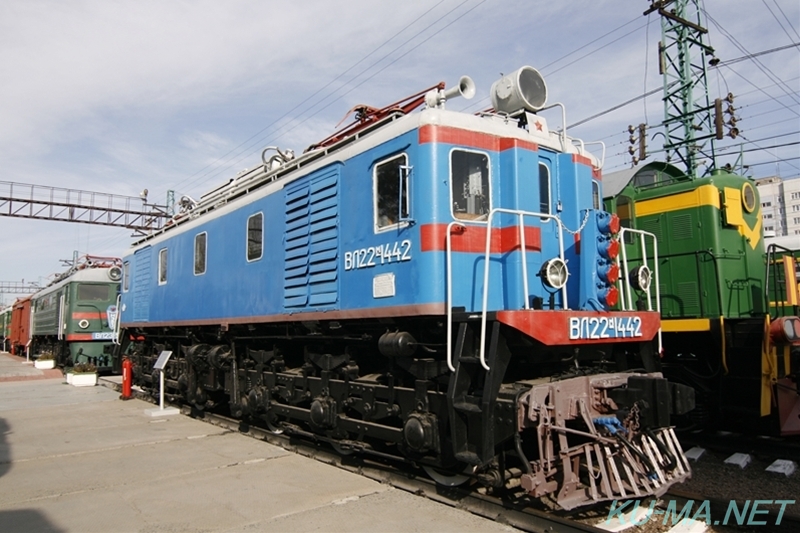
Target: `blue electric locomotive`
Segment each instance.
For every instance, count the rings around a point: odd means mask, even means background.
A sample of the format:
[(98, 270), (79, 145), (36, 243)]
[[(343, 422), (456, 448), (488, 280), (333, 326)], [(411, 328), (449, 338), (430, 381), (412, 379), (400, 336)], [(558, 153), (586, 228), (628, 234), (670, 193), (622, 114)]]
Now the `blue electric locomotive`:
[[(656, 244), (642, 232), (637, 265), (620, 260), (619, 220), (601, 210), (601, 163), (580, 141), (550, 129), (541, 112), (555, 106), (545, 106), (546, 86), (536, 69), (524, 67), (492, 85), (493, 110), (473, 115), (444, 109), (447, 99), (475, 94), (471, 79), (465, 77), (450, 91), (442, 83), (385, 108), (358, 107), (354, 123), (299, 155), (271, 147), (262, 152), (263, 163), (196, 200), (184, 197), (180, 214), (163, 230), (136, 243), (124, 260), (121, 306), (122, 352), (133, 360), (137, 382), (152, 389), (158, 383), (152, 365), (163, 349), (174, 353), (165, 370), (168, 393), (201, 409), (219, 408), (280, 430), (329, 442), (339, 450), (392, 456), (418, 463), (440, 483), (453, 485), (470, 480), (494, 487), (515, 484), (535, 496), (551, 495), (563, 508), (632, 495), (659, 494), (691, 473), (669, 423), (670, 412), (684, 412), (694, 405), (689, 389), (671, 385), (657, 373), (659, 314), (649, 281), (656, 275)], [(620, 289), (633, 304), (614, 312)]]

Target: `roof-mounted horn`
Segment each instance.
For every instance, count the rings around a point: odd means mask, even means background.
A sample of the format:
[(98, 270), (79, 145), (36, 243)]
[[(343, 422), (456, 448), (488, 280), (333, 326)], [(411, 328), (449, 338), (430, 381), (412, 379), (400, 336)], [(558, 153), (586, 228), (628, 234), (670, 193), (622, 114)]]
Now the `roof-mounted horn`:
[(470, 100), (475, 95), (476, 89), (473, 80), (468, 76), (462, 76), (459, 81), (458, 85), (446, 90), (435, 89), (429, 92), (425, 96), (425, 102), (428, 107), (440, 107), (446, 100), (460, 96)]

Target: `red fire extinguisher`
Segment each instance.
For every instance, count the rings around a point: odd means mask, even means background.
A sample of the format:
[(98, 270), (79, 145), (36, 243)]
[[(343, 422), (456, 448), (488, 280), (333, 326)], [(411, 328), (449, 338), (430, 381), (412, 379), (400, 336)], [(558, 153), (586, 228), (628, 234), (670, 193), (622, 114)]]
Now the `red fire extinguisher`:
[(131, 398), (132, 380), (132, 363), (128, 357), (123, 357), (122, 366), (122, 373), (123, 377), (122, 382), (122, 394), (119, 398), (123, 400), (127, 400)]

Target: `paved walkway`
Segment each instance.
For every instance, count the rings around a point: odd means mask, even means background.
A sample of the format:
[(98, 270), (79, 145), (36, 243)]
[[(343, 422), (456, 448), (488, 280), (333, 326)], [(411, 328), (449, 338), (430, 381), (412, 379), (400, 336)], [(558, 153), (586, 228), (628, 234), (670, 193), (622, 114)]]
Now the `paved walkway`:
[(32, 361), (26, 362), (25, 358), (12, 355), (6, 352), (0, 352), (0, 382), (61, 378), (63, 375), (61, 371), (57, 369), (43, 370), (36, 369)]
[(62, 378), (0, 383), (0, 533), (30, 532), (137, 532), (148, 533), (190, 531), (302, 532), (311, 531), (373, 532), (377, 531), (458, 532), (511, 532), (512, 528), (427, 500), (231, 431), (180, 415), (154, 419), (143, 412), (153, 405), (137, 400), (119, 401), (117, 392), (103, 386), (76, 388), (65, 384)]

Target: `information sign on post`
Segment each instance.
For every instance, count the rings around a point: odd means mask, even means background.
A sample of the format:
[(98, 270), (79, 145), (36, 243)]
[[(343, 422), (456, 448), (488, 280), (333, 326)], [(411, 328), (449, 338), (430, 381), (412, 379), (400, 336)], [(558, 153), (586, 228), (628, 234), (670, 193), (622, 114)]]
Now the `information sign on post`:
[(160, 397), (159, 408), (157, 409), (148, 409), (144, 411), (151, 416), (163, 416), (179, 413), (178, 409), (171, 407), (165, 409), (164, 404), (164, 397), (165, 383), (164, 370), (173, 352), (171, 351), (162, 351), (159, 356), (153, 368), (159, 372)]

